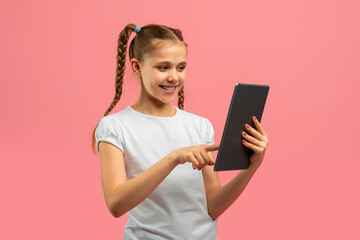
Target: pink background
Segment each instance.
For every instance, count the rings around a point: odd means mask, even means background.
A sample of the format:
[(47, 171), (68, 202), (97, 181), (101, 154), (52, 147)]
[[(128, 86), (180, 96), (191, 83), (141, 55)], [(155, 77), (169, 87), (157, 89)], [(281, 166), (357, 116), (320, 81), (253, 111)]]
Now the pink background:
[[(359, 176), (359, 105), (360, 29), (359, 2), (354, 0), (312, 0), (202, 1), (22, 1), (3, 1), (0, 9), (1, 39), (0, 70), (1, 84), (0, 92), (1, 104), (1, 152), (0, 179), (2, 194), (0, 207), (1, 223), (0, 239), (121, 239), (126, 218), (113, 218), (106, 208), (101, 185), (99, 157), (91, 152), (91, 133), (113, 99), (115, 77), (117, 36), (127, 23), (140, 24), (158, 23), (181, 29), (189, 48), (187, 78), (185, 93), (185, 109), (209, 119), (214, 125), (217, 144), (220, 141), (234, 85), (239, 82), (271, 85), (262, 123), (271, 140), (264, 163), (238, 200), (220, 217), (218, 234), (221, 239), (360, 239), (359, 226), (360, 217)], [(128, 66), (125, 75), (124, 94), (113, 112), (121, 110), (135, 101), (140, 88)], [(230, 180), (237, 172), (222, 172), (220, 177), (223, 184)]]

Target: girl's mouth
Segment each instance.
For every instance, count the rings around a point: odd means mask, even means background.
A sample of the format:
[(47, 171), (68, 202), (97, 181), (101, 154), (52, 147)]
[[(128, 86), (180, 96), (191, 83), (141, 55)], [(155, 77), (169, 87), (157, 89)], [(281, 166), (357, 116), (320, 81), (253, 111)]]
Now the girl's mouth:
[(171, 90), (175, 90), (175, 88), (177, 87), (173, 86), (172, 87), (166, 86), (161, 85), (159, 86), (166, 90), (173, 91)]
[(160, 85), (161, 88), (167, 93), (171, 94), (175, 92), (176, 86), (166, 86)]

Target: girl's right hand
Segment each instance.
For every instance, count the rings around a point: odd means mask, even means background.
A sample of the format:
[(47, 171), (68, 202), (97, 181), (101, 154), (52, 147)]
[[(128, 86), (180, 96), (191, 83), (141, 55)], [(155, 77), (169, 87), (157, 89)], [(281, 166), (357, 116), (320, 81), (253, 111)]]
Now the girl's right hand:
[(214, 163), (206, 152), (218, 150), (219, 149), (219, 145), (215, 144), (216, 145), (207, 145), (201, 144), (203, 145), (199, 145), (188, 147), (180, 148), (172, 152), (175, 156), (175, 158), (178, 164), (183, 164), (187, 162), (188, 162), (192, 163), (193, 167), (193, 169), (197, 169), (200, 170), (204, 167), (208, 165), (212, 166)]

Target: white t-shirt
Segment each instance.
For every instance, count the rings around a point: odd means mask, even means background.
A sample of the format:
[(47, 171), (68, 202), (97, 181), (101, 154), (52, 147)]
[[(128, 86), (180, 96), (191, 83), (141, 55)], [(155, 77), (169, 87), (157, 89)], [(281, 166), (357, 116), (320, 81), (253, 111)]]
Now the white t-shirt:
[[(217, 240), (217, 219), (213, 220), (208, 214), (202, 171), (194, 170), (191, 163), (186, 163), (177, 166), (144, 201), (127, 213), (129, 218), (125, 226), (123, 240), (133, 239), (138, 240), (150, 239), (199, 240)], [(180, 109), (176, 107), (176, 114), (171, 117), (159, 117), (142, 114), (129, 106), (123, 110), (103, 117), (96, 129), (95, 133), (97, 150), (99, 141), (109, 142), (119, 148), (124, 154), (124, 158), (127, 180), (130, 180), (146, 170), (175, 149), (202, 144), (214, 144), (214, 131), (211, 122), (207, 119)]]

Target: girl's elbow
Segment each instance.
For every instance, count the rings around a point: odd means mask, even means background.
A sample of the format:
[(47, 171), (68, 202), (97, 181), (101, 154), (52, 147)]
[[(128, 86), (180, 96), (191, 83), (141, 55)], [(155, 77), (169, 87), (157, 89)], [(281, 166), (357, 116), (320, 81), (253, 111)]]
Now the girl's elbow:
[(118, 204), (115, 204), (111, 202), (107, 202), (107, 207), (109, 211), (113, 217), (118, 218), (120, 217), (125, 213), (120, 210), (118, 205), (120, 204), (116, 203)]
[(123, 214), (124, 216), (124, 212), (121, 211), (113, 206), (111, 206), (108, 208), (110, 212), (113, 217), (118, 218), (122, 216)]
[(208, 214), (213, 221), (218, 220), (216, 219), (220, 216), (219, 215), (212, 213), (208, 212)]
[(122, 216), (124, 214), (121, 214), (113, 210), (109, 212), (111, 213), (111, 214), (114, 218), (118, 218)]

